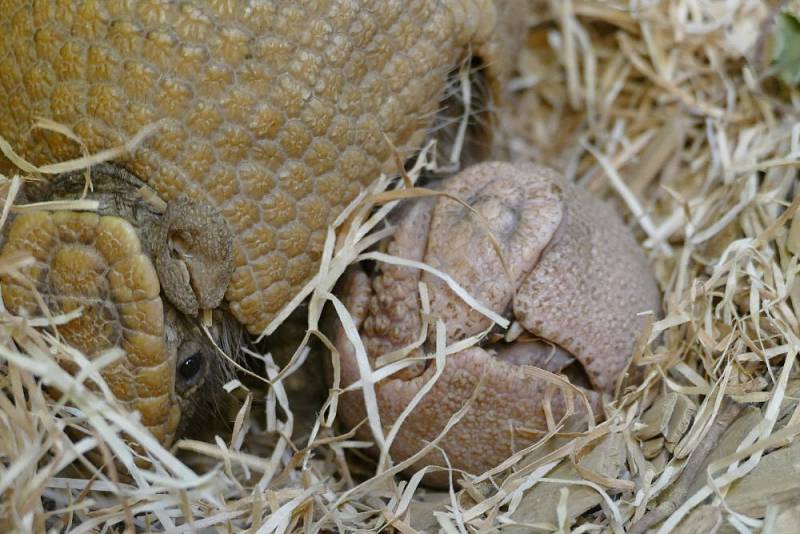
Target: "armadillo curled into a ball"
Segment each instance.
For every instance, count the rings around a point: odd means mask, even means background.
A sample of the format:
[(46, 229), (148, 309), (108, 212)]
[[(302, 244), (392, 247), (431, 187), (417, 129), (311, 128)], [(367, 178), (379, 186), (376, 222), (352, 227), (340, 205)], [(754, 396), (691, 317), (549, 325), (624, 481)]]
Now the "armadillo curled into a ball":
[[(408, 415), (390, 449), (395, 462), (406, 460), (439, 435), (448, 421), (471, 396), (483, 376), (486, 381), (463, 418), (439, 441), (436, 448), (409, 469), (414, 470), (433, 464), (480, 475), (531, 443), (523, 434), (515, 434), (515, 427), (547, 433), (544, 405), (549, 402), (555, 422), (566, 413), (566, 396), (557, 388), (548, 401), (546, 381), (525, 369), (534, 367), (571, 377), (597, 411), (601, 394), (611, 392), (633, 356), (636, 339), (643, 333), (646, 319), (639, 314), (660, 312), (660, 294), (641, 248), (612, 207), (549, 169), (535, 164), (490, 162), (472, 166), (442, 183), (443, 196), (418, 200), (402, 213), (387, 253), (423, 263), (448, 274), (483, 305), (517, 323), (500, 339), (489, 336), (481, 344), (446, 356), (445, 368), (439, 380)], [(488, 318), (463, 301), (435, 274), (415, 268), (380, 263), (371, 274), (359, 264), (351, 267), (337, 290), (354, 319), (373, 369), (379, 357), (400, 351), (419, 339), (423, 321), (418, 286), (421, 281), (429, 288), (430, 316), (445, 322), (448, 344), (479, 334), (492, 325)], [(382, 426), (387, 430), (436, 371), (430, 359), (422, 359), (374, 385)], [(341, 357), (342, 389), (361, 379), (353, 345), (341, 327), (334, 338)], [(343, 393), (337, 413), (350, 429), (367, 417), (361, 388)], [(435, 336), (430, 333), (425, 344), (409, 355), (419, 357), (432, 351)], [(447, 484), (447, 474), (439, 470), (428, 477), (431, 484)], [(372, 439), (369, 425), (359, 426), (361, 439)], [(576, 414), (585, 407), (575, 398)], [(458, 197), (479, 216), (451, 197)]]
[[(93, 191), (89, 198), (99, 201), (97, 211), (29, 209), (9, 216), (0, 239), (0, 256), (21, 253), (32, 255), (34, 262), (23, 267), (19, 274), (5, 273), (0, 277), (0, 288), (5, 306), (20, 317), (43, 317), (46, 313), (67, 314), (82, 308), (80, 315), (55, 328), (55, 333), (70, 346), (78, 349), (91, 359), (112, 348), (121, 348), (125, 355), (100, 371), (117, 400), (140, 414), (142, 423), (165, 445), (193, 426), (191, 422), (204, 418), (226, 400), (220, 397), (221, 386), (232, 373), (216, 349), (233, 351), (242, 328), (221, 310), (216, 310), (208, 339), (196, 320), (175, 308), (163, 295), (166, 289), (159, 279), (157, 263), (175, 264), (179, 261), (157, 251), (163, 250), (170, 231), (187, 231), (186, 223), (164, 215), (141, 194), (146, 186), (117, 166), (102, 164), (92, 170)], [(85, 185), (83, 172), (59, 177), (42, 192), (43, 198), (27, 198), (22, 200), (55, 200), (76, 197)], [(193, 234), (206, 244), (226, 247), (230, 257), (230, 241), (220, 244), (216, 234), (223, 221), (206, 218), (206, 226)], [(204, 209), (184, 200), (178, 211), (189, 216), (188, 223), (202, 218)], [(197, 254), (193, 270), (205, 276), (203, 254)], [(72, 372), (78, 371), (75, 363), (65, 359), (63, 365)], [(219, 291), (211, 283), (202, 295)]]

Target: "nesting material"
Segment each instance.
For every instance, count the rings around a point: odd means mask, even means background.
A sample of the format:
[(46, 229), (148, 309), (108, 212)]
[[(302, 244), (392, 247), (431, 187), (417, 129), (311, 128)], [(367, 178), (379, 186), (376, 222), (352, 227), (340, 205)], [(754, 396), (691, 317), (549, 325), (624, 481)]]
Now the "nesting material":
[[(98, 370), (121, 354), (90, 360), (63, 345), (52, 329), (72, 316), (18, 318), (0, 309), (0, 530), (74, 529), (80, 532), (120, 525), (136, 531), (251, 530), (261, 532), (378, 530), (466, 532), (534, 525), (544, 530), (690, 532), (717, 525), (744, 531), (778, 531), (796, 524), (796, 473), (780, 467), (799, 463), (800, 412), (796, 392), (800, 291), (797, 281), (800, 234), (798, 167), (800, 163), (800, 93), (790, 77), (776, 75), (767, 38), (778, 28), (771, 3), (752, 1), (602, 2), (575, 0), (536, 2), (529, 13), (529, 38), (516, 57), (518, 75), (510, 86), (510, 110), (502, 113), (499, 140), (514, 158), (546, 164), (616, 205), (646, 251), (663, 293), (664, 317), (652, 323), (634, 358), (645, 376), (639, 384), (622, 384), (604, 406), (606, 420), (584, 433), (562, 428), (542, 436), (538, 446), (515, 453), (487, 473), (449, 473), (462, 487), (433, 493), (419, 484), (427, 468), (405, 478), (397, 474), (414, 462), (393, 463), (387, 455), (370, 464), (359, 451), (374, 444), (355, 439), (353, 429), (335, 427), (341, 372), (338, 355), (321, 329), (324, 304), (357, 340), (354, 325), (331, 290), (348, 265), (360, 260), (394, 261), (369, 250), (392, 230), (384, 220), (405, 196), (425, 194), (412, 188), (418, 175), (433, 163), (424, 155), (401, 181), (382, 178), (355, 200), (329, 231), (319, 274), (274, 323), (274, 327), (307, 297), (308, 335), (321, 341), (319, 354), (300, 347), (280, 366), (272, 355), (257, 355), (262, 382), (226, 384), (243, 401), (228, 433), (211, 444), (185, 440), (166, 452), (104, 387), (88, 388), (84, 382), (103, 383)], [(330, 359), (333, 387), (309, 426), (302, 425), (299, 398), (291, 385), (315, 357)], [(84, 456), (90, 449), (119, 460), (132, 471), (132, 481), (122, 481), (112, 472), (94, 471), (94, 478), (81, 478), (62, 468)], [(404, 354), (387, 355), (384, 366), (373, 370), (362, 353), (360, 386), (368, 393), (383, 376), (411, 364)], [(150, 463), (140, 468), (121, 434), (135, 435)], [(391, 442), (392, 428), (383, 429), (374, 403), (363, 423)], [(8, 194), (3, 213), (4, 224), (22, 178), (10, 176), (1, 185)], [(531, 520), (532, 500), (547, 489), (549, 515)], [(0, 257), (0, 273), (21, 269), (26, 257)], [(443, 335), (430, 358), (439, 369), (448, 350)], [(591, 461), (600, 446), (620, 462), (610, 466)], [(74, 443), (68, 428), (84, 426), (91, 436)], [(79, 375), (65, 373), (58, 361), (75, 361)], [(43, 385), (69, 392), (55, 403)], [(470, 408), (467, 400), (445, 431)]]

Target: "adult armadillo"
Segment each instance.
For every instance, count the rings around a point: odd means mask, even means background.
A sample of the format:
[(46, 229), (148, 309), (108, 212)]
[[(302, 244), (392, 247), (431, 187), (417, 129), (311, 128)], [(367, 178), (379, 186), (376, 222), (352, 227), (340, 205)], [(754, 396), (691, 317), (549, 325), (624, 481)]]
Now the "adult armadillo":
[[(117, 163), (151, 186), (167, 203), (168, 214), (184, 201), (213, 208), (224, 220), (233, 237), (233, 269), (224, 295), (234, 316), (252, 333), (258, 333), (315, 273), (327, 226), (361, 189), (383, 171), (397, 171), (394, 147), (407, 157), (424, 141), (445, 89), (448, 74), (469, 57), (482, 58), (487, 85), (496, 91), (507, 66), (499, 48), (519, 18), (505, 15), (522, 3), (481, 0), (382, 0), (244, 1), (192, 0), (90, 1), (0, 0), (0, 134), (25, 158), (38, 165), (81, 155), (80, 146), (60, 134), (31, 129), (37, 117), (50, 118), (71, 128), (92, 152), (119, 144), (151, 122), (162, 120), (159, 132)], [(165, 277), (183, 282), (178, 295), (164, 295), (183, 312), (219, 305), (221, 293), (207, 296), (192, 261), (195, 243), (186, 244), (182, 232), (172, 232), (160, 243), (175, 260), (171, 269), (154, 264), (165, 290)], [(153, 424), (175, 423), (168, 403), (151, 403)], [(0, 172), (15, 172), (15, 168), (0, 156)], [(160, 434), (168, 443), (173, 433), (168, 427)], [(128, 357), (128, 367), (142, 366)]]

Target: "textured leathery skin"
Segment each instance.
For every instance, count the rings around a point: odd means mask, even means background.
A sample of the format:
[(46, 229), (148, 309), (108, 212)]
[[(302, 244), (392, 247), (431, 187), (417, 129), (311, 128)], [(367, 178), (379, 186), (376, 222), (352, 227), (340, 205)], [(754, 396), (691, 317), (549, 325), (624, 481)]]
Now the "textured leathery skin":
[[(468, 45), (474, 51), (491, 50), (490, 35), (496, 20), (493, 3), (483, 0), (268, 1), (74, 0), (0, 0), (0, 132), (22, 155), (38, 165), (81, 155), (78, 145), (57, 134), (30, 129), (36, 115), (51, 118), (72, 128), (93, 152), (120, 143), (148, 123), (165, 118), (164, 127), (123, 163), (168, 201), (183, 191), (193, 198), (205, 197), (222, 211), (236, 236), (235, 272), (226, 296), (235, 315), (253, 333), (260, 332), (273, 316), (315, 273), (327, 226), (362, 187), (384, 170), (393, 170), (394, 161), (384, 135), (406, 155), (422, 141), (431, 117), (437, 110), (448, 72), (465, 56)], [(2, 159), (0, 171), (11, 171), (13, 166)]]

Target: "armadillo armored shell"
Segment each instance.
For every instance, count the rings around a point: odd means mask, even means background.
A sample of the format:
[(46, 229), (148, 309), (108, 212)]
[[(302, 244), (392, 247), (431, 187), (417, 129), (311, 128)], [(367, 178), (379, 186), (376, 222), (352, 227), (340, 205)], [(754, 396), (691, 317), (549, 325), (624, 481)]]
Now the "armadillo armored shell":
[[(31, 129), (37, 116), (52, 119), (73, 129), (92, 153), (122, 143), (145, 126), (161, 119), (160, 130), (120, 163), (151, 185), (166, 202), (184, 192), (189, 198), (207, 200), (223, 214), (235, 235), (235, 270), (226, 295), (234, 315), (253, 333), (258, 333), (316, 272), (327, 226), (364, 186), (384, 171), (396, 171), (393, 146), (406, 158), (419, 146), (439, 105), (448, 75), (470, 51), (487, 57), (484, 71), (490, 80), (504, 64), (492, 33), (499, 16), (493, 3), (484, 0), (315, 2), (269, 1), (235, 3), (207, 1), (59, 2), (31, 1), (0, 2), (0, 134), (28, 160), (39, 165), (81, 155), (80, 147), (63, 135)], [(0, 171), (14, 171), (11, 165), (0, 158)]]

